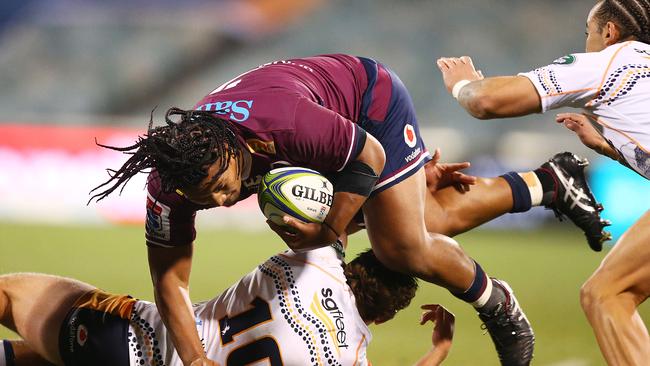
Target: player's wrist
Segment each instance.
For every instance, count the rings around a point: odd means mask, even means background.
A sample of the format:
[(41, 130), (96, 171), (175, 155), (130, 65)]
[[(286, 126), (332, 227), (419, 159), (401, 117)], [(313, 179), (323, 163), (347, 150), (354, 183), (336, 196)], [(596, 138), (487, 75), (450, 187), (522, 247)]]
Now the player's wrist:
[(452, 88), (452, 96), (456, 99), (458, 99), (461, 91), (464, 87), (468, 85), (472, 81), (465, 79), (464, 79), (455, 83)]
[(340, 231), (338, 230), (329, 223), (327, 221), (323, 221), (321, 224), (321, 232), (324, 233), (324, 237), (330, 242), (335, 242), (340, 236)]

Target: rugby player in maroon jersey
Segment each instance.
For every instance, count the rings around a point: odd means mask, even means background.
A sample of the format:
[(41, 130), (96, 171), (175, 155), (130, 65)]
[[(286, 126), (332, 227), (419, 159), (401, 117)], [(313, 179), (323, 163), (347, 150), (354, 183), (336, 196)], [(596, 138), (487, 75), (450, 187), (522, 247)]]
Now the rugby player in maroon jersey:
[[(289, 216), (284, 217), (285, 227), (269, 224), (293, 250), (301, 250), (332, 244), (347, 231), (354, 217), (361, 211), (364, 225), (376, 255), (388, 268), (413, 275), (446, 288), (456, 296), (476, 307), (493, 339), (502, 362), (509, 365), (527, 365), (532, 357), (534, 338), (531, 327), (506, 283), (489, 277), (449, 236), (463, 232), (506, 212), (520, 212), (530, 209), (532, 191), (548, 197), (547, 206), (561, 211), (564, 206), (556, 199), (558, 187), (552, 179), (544, 184), (531, 172), (522, 175), (512, 172), (501, 177), (474, 179), (456, 171), (469, 164), (424, 164), (432, 159), (421, 138), (414, 108), (409, 93), (395, 73), (372, 59), (342, 55), (326, 55), (268, 63), (236, 77), (209, 93), (189, 111), (173, 108), (166, 113), (166, 126), (152, 128), (132, 146), (118, 149), (133, 155), (104, 185), (109, 186), (93, 198), (102, 199), (139, 172), (152, 167), (148, 182), (146, 237), (156, 303), (183, 361), (189, 365), (211, 364), (204, 354), (194, 326), (188, 288), (194, 237), (194, 218), (197, 210), (221, 206), (230, 206), (254, 193), (263, 174), (275, 167), (289, 165), (314, 169), (329, 177), (334, 185), (333, 205), (323, 224), (303, 223)], [(456, 189), (453, 183), (472, 184), (470, 191)], [(591, 196), (592, 211), (580, 214), (598, 216)]]

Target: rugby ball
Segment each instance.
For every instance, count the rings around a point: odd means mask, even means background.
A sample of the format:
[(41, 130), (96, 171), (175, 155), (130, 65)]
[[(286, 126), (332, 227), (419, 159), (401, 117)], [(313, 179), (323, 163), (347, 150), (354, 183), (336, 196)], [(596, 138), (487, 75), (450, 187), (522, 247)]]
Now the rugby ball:
[(272, 170), (263, 176), (258, 192), (258, 204), (266, 218), (279, 225), (284, 226), (283, 215), (290, 215), (306, 223), (321, 223), (329, 212), (333, 198), (333, 186), (329, 180), (316, 171), (309, 169), (297, 167), (285, 167)]

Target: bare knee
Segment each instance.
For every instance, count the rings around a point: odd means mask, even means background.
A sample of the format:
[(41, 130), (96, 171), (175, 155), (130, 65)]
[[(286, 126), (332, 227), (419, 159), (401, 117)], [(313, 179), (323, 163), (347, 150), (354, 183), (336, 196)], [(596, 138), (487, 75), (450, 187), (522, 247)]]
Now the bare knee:
[(607, 312), (610, 308), (622, 306), (624, 301), (630, 298), (631, 293), (629, 293), (623, 289), (616, 289), (614, 284), (607, 280), (607, 276), (601, 275), (597, 272), (582, 285), (580, 292), (580, 301), (583, 309), (587, 316), (591, 316), (597, 313)]
[(0, 324), (10, 329), (15, 332), (17, 331), (14, 321), (13, 317), (12, 306), (12, 297), (10, 296), (12, 284), (18, 275), (19, 274), (9, 274), (5, 275), (0, 275)]
[(468, 272), (469, 277), (473, 271), (473, 262), (464, 252), (455, 240), (444, 235), (427, 233), (421, 237), (394, 241), (385, 245), (373, 247), (377, 258), (390, 269), (418, 277), (427, 281), (439, 284), (445, 284), (449, 281), (444, 280), (451, 272)]

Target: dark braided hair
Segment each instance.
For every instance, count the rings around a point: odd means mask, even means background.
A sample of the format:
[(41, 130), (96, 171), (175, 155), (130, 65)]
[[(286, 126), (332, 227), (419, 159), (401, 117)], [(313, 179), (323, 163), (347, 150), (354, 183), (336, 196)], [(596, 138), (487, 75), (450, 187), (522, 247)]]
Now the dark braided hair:
[(633, 37), (637, 40), (644, 43), (650, 44), (650, 0), (602, 0), (595, 14), (598, 24), (601, 29), (608, 21), (612, 21), (620, 27), (621, 31), (621, 38), (625, 39), (629, 37)]
[[(110, 184), (108, 188), (92, 196), (89, 202), (94, 199), (98, 201), (106, 197), (119, 187), (125, 185), (132, 177), (141, 172), (147, 173), (153, 167), (160, 176), (163, 192), (168, 192), (197, 185), (207, 176), (207, 170), (215, 161), (219, 160), (218, 176), (228, 168), (231, 157), (239, 158), (241, 149), (235, 134), (228, 121), (217, 117), (212, 112), (171, 108), (165, 114), (166, 125), (153, 128), (153, 111), (149, 123), (147, 134), (139, 137), (134, 145), (126, 147), (114, 147), (96, 143), (102, 147), (122, 152), (132, 156), (117, 170), (107, 169), (110, 179), (95, 188), (90, 193)], [(180, 116), (180, 121), (174, 122), (171, 116)]]

